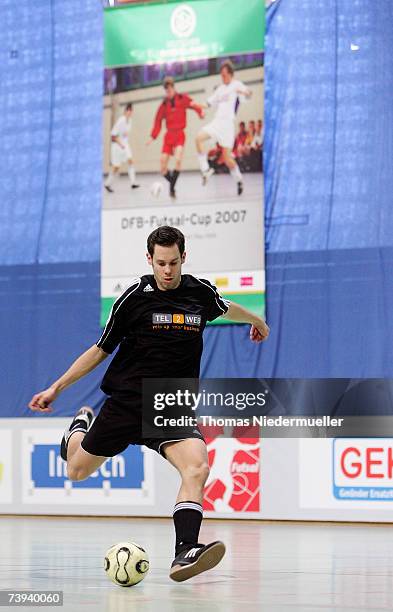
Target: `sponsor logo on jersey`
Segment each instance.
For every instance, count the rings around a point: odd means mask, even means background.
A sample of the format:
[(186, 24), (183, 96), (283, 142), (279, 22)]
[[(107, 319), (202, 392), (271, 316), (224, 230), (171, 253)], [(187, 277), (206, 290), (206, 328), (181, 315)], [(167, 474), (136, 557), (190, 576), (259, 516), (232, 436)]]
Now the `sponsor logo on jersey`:
[(143, 292), (152, 292), (154, 291), (153, 287), (149, 284), (143, 289)]
[(334, 439), (333, 448), (333, 494), (336, 499), (345, 500), (352, 500), (393, 501), (393, 440), (388, 438), (348, 438)]
[(191, 314), (153, 313), (152, 317), (152, 321), (154, 325), (174, 325), (197, 326), (201, 326), (201, 315)]

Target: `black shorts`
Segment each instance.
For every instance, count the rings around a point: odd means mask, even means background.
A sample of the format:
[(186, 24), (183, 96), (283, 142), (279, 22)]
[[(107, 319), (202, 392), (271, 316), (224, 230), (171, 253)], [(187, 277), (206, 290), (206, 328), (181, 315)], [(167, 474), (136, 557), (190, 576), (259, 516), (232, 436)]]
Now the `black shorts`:
[(141, 408), (137, 408), (134, 401), (121, 398), (108, 397), (104, 403), (98, 415), (83, 440), (81, 445), (84, 450), (92, 455), (108, 457), (112, 457), (124, 451), (130, 444), (137, 445), (144, 445), (156, 451), (165, 457), (163, 450), (165, 443), (173, 441), (179, 441), (190, 438), (198, 438), (204, 440), (203, 436), (198, 429), (191, 428), (180, 437), (156, 438), (142, 438), (142, 417)]

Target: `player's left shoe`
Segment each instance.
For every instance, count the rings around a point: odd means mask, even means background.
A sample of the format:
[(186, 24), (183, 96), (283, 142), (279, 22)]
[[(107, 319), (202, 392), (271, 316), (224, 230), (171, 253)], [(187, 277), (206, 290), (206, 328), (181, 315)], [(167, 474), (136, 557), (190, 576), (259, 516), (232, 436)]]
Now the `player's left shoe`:
[(225, 546), (223, 542), (219, 541), (215, 541), (207, 545), (198, 544), (183, 551), (176, 556), (172, 564), (170, 572), (170, 578), (178, 582), (184, 581), (216, 566), (221, 560), (225, 553)]
[(237, 184), (237, 194), (240, 196), (243, 192), (244, 188), (242, 180), (241, 182), (240, 180)]
[(131, 189), (136, 189), (140, 187), (140, 185), (138, 184), (132, 184), (131, 187)]
[(114, 193), (114, 189), (109, 185), (104, 185), (105, 189), (110, 193)]
[(79, 409), (70, 425), (64, 433), (61, 443), (60, 453), (63, 460), (67, 462), (67, 455), (68, 443), (71, 435), (77, 432), (87, 433), (92, 423), (94, 416), (94, 412), (89, 406), (85, 406)]
[(170, 189), (169, 194), (172, 199), (176, 199), (176, 192), (174, 187), (172, 186), (170, 186)]

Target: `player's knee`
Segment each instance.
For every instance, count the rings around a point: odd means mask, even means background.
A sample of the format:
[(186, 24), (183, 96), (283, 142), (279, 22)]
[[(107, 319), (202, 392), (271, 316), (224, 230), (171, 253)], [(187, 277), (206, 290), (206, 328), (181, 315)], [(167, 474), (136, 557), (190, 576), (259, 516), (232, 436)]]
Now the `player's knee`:
[(188, 466), (183, 473), (183, 479), (203, 484), (207, 481), (210, 471), (209, 466), (207, 462), (203, 462)]
[(81, 481), (86, 479), (89, 475), (87, 471), (85, 469), (78, 466), (73, 466), (72, 464), (67, 466), (67, 471), (68, 479), (72, 481)]

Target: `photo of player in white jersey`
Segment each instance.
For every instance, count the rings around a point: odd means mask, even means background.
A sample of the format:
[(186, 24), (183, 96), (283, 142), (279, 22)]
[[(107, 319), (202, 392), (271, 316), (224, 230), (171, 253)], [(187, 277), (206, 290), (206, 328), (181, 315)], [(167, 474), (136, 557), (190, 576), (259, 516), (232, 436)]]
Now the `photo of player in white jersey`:
[(202, 175), (202, 182), (204, 186), (215, 170), (209, 167), (207, 156), (203, 149), (203, 143), (211, 138), (222, 147), (223, 160), (237, 184), (237, 192), (240, 196), (243, 191), (243, 181), (241, 172), (232, 154), (235, 138), (235, 121), (238, 108), (241, 101), (251, 97), (252, 92), (239, 80), (234, 78), (234, 66), (230, 60), (226, 60), (221, 64), (220, 71), (222, 83), (208, 99), (206, 104), (201, 105), (205, 108), (214, 107), (216, 111), (213, 120), (201, 128), (196, 137), (196, 145), (199, 164)]
[(111, 165), (109, 173), (104, 185), (106, 190), (111, 193), (114, 193), (113, 185), (115, 176), (119, 171), (122, 164), (127, 163), (128, 167), (128, 175), (131, 188), (136, 190), (139, 186), (136, 182), (136, 175), (129, 138), (131, 132), (133, 107), (131, 103), (128, 103), (122, 115), (116, 121), (111, 131)]

